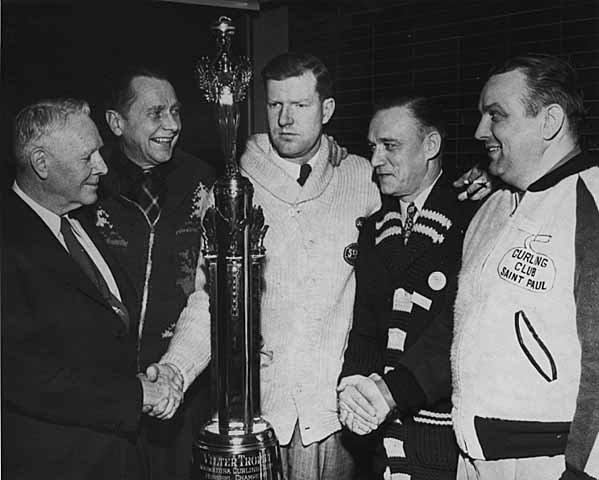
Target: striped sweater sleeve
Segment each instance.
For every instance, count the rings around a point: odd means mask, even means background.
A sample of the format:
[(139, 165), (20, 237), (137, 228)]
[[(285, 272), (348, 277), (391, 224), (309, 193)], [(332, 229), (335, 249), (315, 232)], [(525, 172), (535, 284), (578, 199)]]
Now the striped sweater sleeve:
[(562, 476), (563, 480), (599, 478), (599, 295), (599, 212), (595, 201), (583, 179), (579, 178), (577, 184), (576, 228), (575, 237), (575, 291), (577, 331), (581, 347), (581, 373), (576, 408), (569, 435), (566, 451), (566, 470)]

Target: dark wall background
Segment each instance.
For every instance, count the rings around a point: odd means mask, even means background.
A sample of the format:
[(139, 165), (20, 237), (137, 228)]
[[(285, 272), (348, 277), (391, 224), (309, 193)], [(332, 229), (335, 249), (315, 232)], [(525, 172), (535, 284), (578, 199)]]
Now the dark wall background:
[(366, 136), (373, 103), (379, 96), (405, 86), (418, 86), (439, 97), (448, 112), (451, 121), (446, 152), (446, 169), (457, 172), (487, 158), (473, 136), (479, 116), (475, 106), (489, 66), (513, 54), (532, 52), (554, 53), (568, 59), (579, 71), (585, 93), (588, 118), (583, 137), (587, 147), (599, 151), (599, 0), (264, 0), (260, 12), (172, 3), (132, 1), (76, 2), (72, 0), (4, 0), (2, 4), (1, 74), (2, 90), (2, 163), (4, 167), (11, 156), (10, 126), (15, 113), (24, 105), (42, 97), (70, 94), (88, 99), (104, 139), (111, 139), (103, 118), (102, 99), (111, 74), (128, 63), (148, 63), (168, 73), (184, 106), (181, 148), (218, 164), (221, 160), (216, 127), (211, 110), (194, 82), (194, 64), (201, 55), (214, 55), (214, 38), (208, 26), (220, 15), (231, 15), (238, 28), (233, 50), (239, 55), (249, 51), (256, 69), (256, 80), (247, 96), (255, 101), (243, 104), (240, 146), (248, 132), (265, 130), (262, 87), (258, 72), (270, 57), (288, 48), (313, 52), (325, 61), (336, 80), (337, 111), (327, 130), (352, 151), (367, 156)]
[[(244, 11), (173, 3), (121, 2), (108, 1), (88, 2), (49, 1), (41, 2), (23, 2), (3, 2), (2, 9), (1, 73), (2, 89), (2, 155), (8, 168), (5, 176), (10, 179), (11, 138), (12, 120), (20, 108), (43, 97), (72, 96), (84, 98), (91, 104), (93, 116), (105, 141), (113, 138), (104, 121), (103, 110), (104, 98), (111, 78), (118, 70), (132, 63), (148, 65), (161, 70), (169, 76), (183, 105), (183, 128), (179, 143), (183, 149), (217, 164), (221, 159), (217, 128), (210, 105), (203, 100), (202, 93), (195, 84), (194, 65), (202, 55), (213, 56), (215, 51), (214, 37), (209, 27), (220, 15), (230, 15), (238, 28), (234, 41), (234, 52), (244, 54), (247, 42), (248, 13)], [(240, 130), (245, 131), (248, 126), (244, 124)]]
[(449, 113), (451, 122), (446, 153), (446, 169), (460, 171), (485, 158), (479, 143), (473, 137), (479, 117), (476, 107), (480, 90), (491, 65), (510, 55), (530, 52), (557, 54), (567, 59), (578, 69), (584, 88), (588, 117), (583, 138), (590, 149), (599, 150), (599, 0), (434, 0), (402, 1), (356, 0), (310, 2), (311, 8), (305, 8), (305, 2), (288, 2), (290, 23), (289, 42), (291, 48), (310, 51), (321, 57), (330, 68), (336, 80), (337, 110), (328, 131), (354, 152), (367, 155), (366, 135), (373, 102), (379, 96), (405, 86), (418, 86), (439, 97)]

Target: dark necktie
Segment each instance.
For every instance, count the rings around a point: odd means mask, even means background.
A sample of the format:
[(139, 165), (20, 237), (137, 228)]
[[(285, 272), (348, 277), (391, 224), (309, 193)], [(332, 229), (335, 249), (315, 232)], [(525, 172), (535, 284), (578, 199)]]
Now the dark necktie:
[(151, 226), (154, 227), (160, 216), (161, 210), (159, 202), (158, 185), (152, 174), (152, 169), (144, 170), (144, 174), (139, 193), (138, 203), (143, 210)]
[(69, 221), (64, 215), (61, 218), (60, 230), (68, 250), (71, 256), (81, 268), (86, 275), (98, 289), (105, 300), (109, 303), (113, 310), (121, 319), (128, 328), (129, 324), (129, 315), (127, 310), (120, 300), (113, 295), (100, 271), (74, 234)]
[(417, 207), (415, 205), (412, 201), (407, 208), (405, 222), (404, 220), (403, 236), (404, 244), (407, 244), (410, 235), (413, 229), (414, 223), (414, 218), (417, 211)]
[(311, 172), (311, 166), (307, 163), (301, 164), (299, 178), (298, 176), (297, 181), (301, 187), (302, 186), (303, 186)]

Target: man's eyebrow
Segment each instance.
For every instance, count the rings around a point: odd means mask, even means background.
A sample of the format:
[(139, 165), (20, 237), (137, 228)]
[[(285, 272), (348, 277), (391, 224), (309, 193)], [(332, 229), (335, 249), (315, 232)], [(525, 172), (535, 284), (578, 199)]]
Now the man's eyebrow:
[(496, 102), (494, 102), (488, 105), (483, 105), (481, 109), (481, 110), (483, 113), (487, 112), (492, 109), (496, 109), (502, 111), (500, 112), (504, 112), (504, 109)]

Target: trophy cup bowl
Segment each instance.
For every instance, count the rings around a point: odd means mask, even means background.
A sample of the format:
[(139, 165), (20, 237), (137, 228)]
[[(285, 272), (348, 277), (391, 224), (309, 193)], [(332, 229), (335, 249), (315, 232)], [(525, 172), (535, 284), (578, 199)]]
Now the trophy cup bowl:
[(253, 188), (251, 182), (240, 174), (236, 161), (236, 142), (239, 119), (238, 102), (242, 101), (251, 78), (252, 66), (246, 58), (237, 59), (232, 56), (230, 49), (235, 28), (228, 17), (220, 17), (212, 28), (217, 38), (217, 54), (214, 60), (203, 57), (196, 67), (198, 82), (208, 101), (215, 104), (222, 147), (225, 158), (225, 173), (214, 184), (214, 206), (208, 209), (203, 222), (202, 251), (206, 263), (210, 301), (213, 392), (212, 396), (215, 413), (211, 420), (203, 427), (194, 445), (193, 478), (209, 480), (278, 480), (282, 477), (279, 445), (272, 427), (260, 416), (260, 303), (263, 280), (262, 274), (265, 255), (263, 240), (267, 230), (261, 208), (252, 204)]

